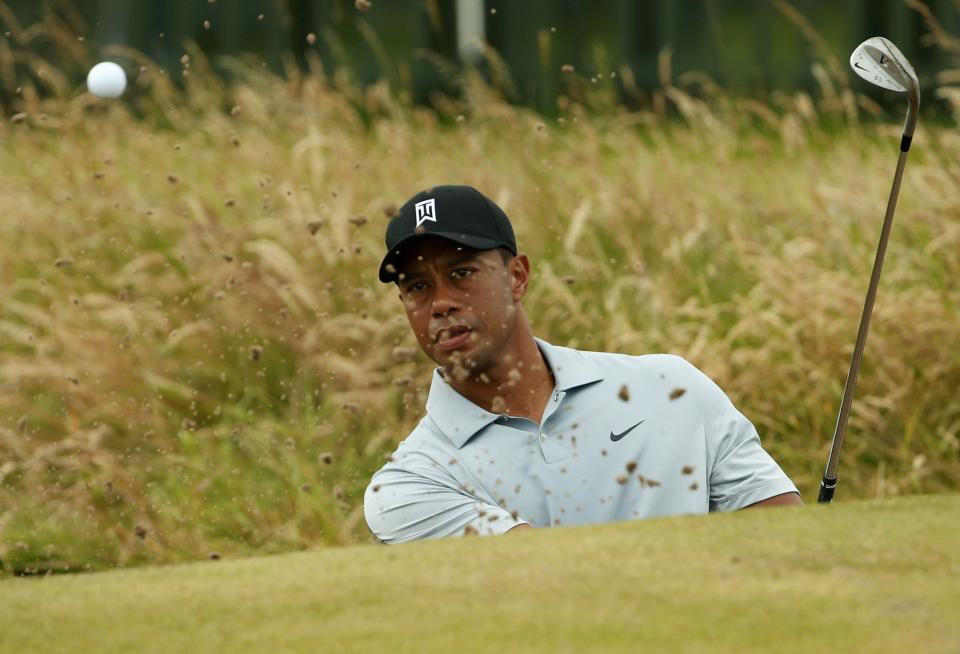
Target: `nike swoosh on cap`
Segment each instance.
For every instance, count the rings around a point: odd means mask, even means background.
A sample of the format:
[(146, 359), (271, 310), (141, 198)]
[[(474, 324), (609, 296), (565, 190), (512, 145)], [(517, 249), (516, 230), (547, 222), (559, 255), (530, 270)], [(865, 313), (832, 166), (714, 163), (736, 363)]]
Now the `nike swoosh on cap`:
[(646, 421), (644, 419), (619, 434), (614, 434), (611, 430), (610, 437), (611, 441), (615, 442), (619, 440), (636, 427)]

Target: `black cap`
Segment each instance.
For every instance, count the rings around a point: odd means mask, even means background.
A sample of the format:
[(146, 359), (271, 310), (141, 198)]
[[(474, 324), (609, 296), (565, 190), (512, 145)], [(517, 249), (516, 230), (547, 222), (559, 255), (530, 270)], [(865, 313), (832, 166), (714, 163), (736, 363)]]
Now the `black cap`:
[(396, 262), (402, 252), (402, 247), (423, 236), (438, 236), (474, 249), (488, 250), (503, 246), (517, 255), (516, 241), (511, 223), (502, 209), (473, 187), (464, 185), (441, 185), (419, 192), (407, 201), (390, 221), (387, 227), (385, 240), (387, 251), (379, 270), (379, 280), (386, 283), (396, 281), (399, 272), (395, 270)]

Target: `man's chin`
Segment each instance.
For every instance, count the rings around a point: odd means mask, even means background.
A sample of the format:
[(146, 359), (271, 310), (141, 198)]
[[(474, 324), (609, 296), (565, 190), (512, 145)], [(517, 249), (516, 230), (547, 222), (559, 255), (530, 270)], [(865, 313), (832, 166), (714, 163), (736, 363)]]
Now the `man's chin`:
[(476, 376), (480, 371), (481, 367), (476, 359), (460, 349), (450, 352), (441, 352), (435, 360), (443, 369), (447, 377), (461, 382), (470, 376)]

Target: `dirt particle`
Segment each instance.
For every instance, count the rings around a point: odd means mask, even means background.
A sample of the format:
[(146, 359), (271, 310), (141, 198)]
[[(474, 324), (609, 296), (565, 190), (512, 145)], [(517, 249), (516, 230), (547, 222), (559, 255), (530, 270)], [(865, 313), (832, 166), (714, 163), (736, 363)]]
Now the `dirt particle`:
[(142, 540), (146, 539), (147, 533), (147, 529), (143, 526), (138, 524), (134, 528), (134, 532), (137, 537)]
[(682, 471), (681, 471), (683, 475), (689, 475), (693, 473), (695, 468), (691, 465), (687, 465), (683, 466)]
[(630, 398), (629, 390), (626, 384), (623, 384), (619, 390), (618, 394), (618, 398), (624, 402), (628, 402)]
[[(471, 525), (466, 525), (464, 529), (464, 536), (475, 536), (479, 533), (477, 529)], [(361, 0), (357, 0), (359, 4), (360, 1)]]
[(637, 467), (637, 462), (635, 461), (630, 461), (625, 465), (627, 473), (632, 474)]
[(376, 484), (371, 487), (372, 492), (378, 492), (380, 488), (380, 484)]
[(607, 450), (605, 449), (601, 449), (601, 452), (602, 456), (607, 456)]
[(212, 560), (219, 560), (222, 558), (221, 557), (220, 553), (214, 551), (209, 554), (209, 558)]
[(618, 484), (622, 485), (626, 484), (629, 478), (627, 475), (620, 475), (616, 477), (616, 480)]
[(312, 221), (307, 224), (307, 227), (311, 235), (315, 235), (320, 228), (323, 227), (325, 220), (315, 220), (317, 221)]
[(694, 482), (687, 488), (691, 491), (696, 491), (698, 488), (698, 483), (696, 482)]
[(686, 389), (680, 388), (675, 388), (670, 392), (669, 397), (671, 401), (675, 400), (681, 397), (686, 393)]
[(398, 346), (392, 349), (392, 353), (395, 358), (402, 359), (409, 359), (413, 357), (416, 353), (416, 349), (406, 346)]
[(262, 358), (263, 350), (262, 346), (256, 345), (250, 347), (249, 352), (250, 359), (255, 362), (260, 360)]
[(333, 454), (330, 452), (324, 452), (319, 455), (319, 460), (328, 465), (332, 464), (333, 460)]

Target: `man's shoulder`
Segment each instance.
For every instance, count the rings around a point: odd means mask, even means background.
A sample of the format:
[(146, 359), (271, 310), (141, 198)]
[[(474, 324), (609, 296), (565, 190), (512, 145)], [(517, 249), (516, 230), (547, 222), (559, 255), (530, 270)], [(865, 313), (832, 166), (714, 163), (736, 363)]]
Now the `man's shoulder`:
[(689, 375), (701, 372), (692, 364), (681, 355), (666, 353), (652, 353), (632, 354), (626, 353), (583, 350), (576, 350), (587, 361), (602, 370), (619, 368), (633, 370), (654, 371), (666, 374), (671, 373)]
[(390, 455), (388, 462), (394, 462), (403, 459), (410, 462), (419, 460), (424, 461), (432, 461), (436, 458), (446, 454), (449, 450), (449, 442), (427, 413), (425, 414), (413, 428), (397, 445), (396, 450)]

